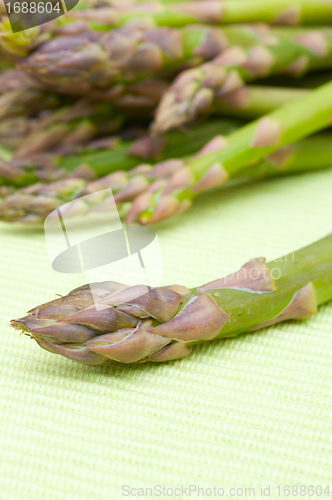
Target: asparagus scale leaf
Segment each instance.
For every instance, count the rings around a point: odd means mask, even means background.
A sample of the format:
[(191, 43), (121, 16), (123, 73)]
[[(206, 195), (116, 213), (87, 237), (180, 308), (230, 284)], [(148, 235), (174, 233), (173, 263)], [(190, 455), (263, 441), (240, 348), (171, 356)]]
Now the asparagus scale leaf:
[(12, 320), (10, 324), (14, 329), (24, 332), (36, 341), (42, 348), (86, 365), (101, 365), (112, 362), (130, 363), (151, 361), (156, 362), (168, 361), (186, 357), (191, 351), (191, 347), (198, 343), (235, 336), (245, 332), (252, 332), (288, 320), (304, 320), (316, 313), (318, 306), (332, 299), (332, 237), (331, 235), (310, 246), (269, 263), (263, 258), (254, 259), (242, 266), (240, 270), (230, 275), (190, 290), (180, 284), (149, 289), (144, 285), (128, 286), (113, 282), (93, 283), (93, 294), (88, 284), (74, 290), (65, 296), (34, 308), (23, 318)]

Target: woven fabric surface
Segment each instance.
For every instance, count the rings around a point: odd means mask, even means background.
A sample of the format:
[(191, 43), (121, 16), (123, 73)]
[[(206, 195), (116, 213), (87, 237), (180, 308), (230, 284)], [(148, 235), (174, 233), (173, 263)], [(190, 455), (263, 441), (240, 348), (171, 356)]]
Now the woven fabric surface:
[[(210, 488), (224, 488), (224, 497), (245, 497), (244, 488), (255, 488), (255, 498), (262, 498), (261, 487), (270, 488), (269, 498), (285, 497), (283, 487), (287, 485), (321, 485), (324, 491), (331, 481), (332, 451), (331, 433), (332, 429), (332, 303), (321, 307), (319, 314), (303, 322), (290, 322), (230, 340), (213, 342), (195, 348), (191, 356), (176, 362), (130, 366), (117, 365), (95, 368), (85, 367), (42, 350), (31, 340), (8, 327), (9, 319), (21, 316), (30, 308), (82, 284), (83, 277), (52, 272), (42, 229), (0, 224), (0, 296), (1, 347), (0, 354), (0, 500), (115, 500), (131, 497), (135, 492), (151, 497), (149, 488), (154, 488), (155, 498), (188, 498), (200, 498), (204, 496), (193, 487)], [(231, 188), (199, 197), (188, 213), (156, 226), (164, 260), (164, 282), (195, 286), (236, 270), (250, 258), (264, 256), (270, 259), (289, 252), (319, 239), (332, 231), (332, 170)], [(318, 498), (319, 488), (311, 497), (307, 492), (301, 498)]]

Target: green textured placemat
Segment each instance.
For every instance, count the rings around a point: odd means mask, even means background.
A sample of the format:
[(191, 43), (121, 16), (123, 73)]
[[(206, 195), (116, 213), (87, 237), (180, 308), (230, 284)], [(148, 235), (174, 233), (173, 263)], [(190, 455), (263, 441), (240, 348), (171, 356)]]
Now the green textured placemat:
[[(108, 500), (128, 498), (124, 484), (132, 488), (162, 486), (181, 489), (173, 492), (159, 489), (161, 498), (187, 498), (189, 484), (205, 488), (224, 487), (224, 497), (232, 495), (230, 488), (255, 488), (255, 498), (261, 498), (260, 485), (271, 485), (270, 498), (278, 498), (277, 486), (320, 484), (325, 489), (331, 479), (332, 453), (331, 430), (332, 392), (332, 304), (322, 307), (319, 314), (304, 322), (291, 322), (231, 340), (215, 342), (197, 347), (191, 356), (181, 361), (160, 365), (84, 367), (44, 351), (25, 336), (20, 336), (7, 326), (8, 320), (23, 314), (30, 308), (82, 283), (81, 278), (51, 272), (42, 230), (0, 224), (1, 326), (0, 373), (1, 386), (0, 435), (0, 500)], [(196, 200), (194, 208), (185, 215), (156, 226), (164, 259), (165, 283), (179, 283), (191, 286), (208, 281), (235, 270), (250, 258), (264, 255), (269, 258), (284, 254), (322, 237), (332, 231), (332, 170), (313, 174), (238, 187), (228, 191), (204, 195)], [(190, 498), (202, 498), (202, 492), (192, 492)], [(245, 497), (240, 489), (234, 497)]]

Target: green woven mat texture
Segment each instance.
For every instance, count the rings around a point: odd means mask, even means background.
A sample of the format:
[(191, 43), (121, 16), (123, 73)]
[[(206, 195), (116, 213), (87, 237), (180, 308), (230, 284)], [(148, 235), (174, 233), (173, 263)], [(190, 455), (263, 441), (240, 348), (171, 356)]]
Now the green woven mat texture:
[[(324, 491), (329, 484), (332, 496), (332, 380), (332, 304), (324, 305), (317, 315), (304, 322), (290, 322), (230, 340), (213, 342), (197, 347), (190, 357), (176, 362), (131, 366), (117, 365), (95, 368), (85, 367), (42, 350), (31, 340), (8, 327), (9, 319), (21, 316), (30, 308), (82, 284), (83, 277), (52, 272), (48, 258), (43, 231), (39, 229), (0, 224), (1, 326), (0, 373), (1, 388), (0, 433), (0, 500), (115, 500), (126, 498), (151, 498), (151, 487), (156, 498), (203, 498), (202, 490), (194, 490), (194, 486), (204, 488), (205, 497), (217, 498), (217, 488), (224, 488), (224, 497), (249, 498), (244, 488), (255, 488), (255, 498), (261, 498), (261, 485), (269, 498), (287, 498), (287, 485), (294, 486), (289, 498), (296, 496), (296, 486), (321, 485)], [(250, 258), (264, 256), (270, 259), (289, 252), (319, 239), (332, 231), (332, 170), (242, 186), (201, 196), (188, 213), (156, 226), (164, 261), (164, 283), (192, 286), (206, 282), (236, 270)], [(298, 498), (330, 498), (318, 488), (313, 492), (298, 488)]]

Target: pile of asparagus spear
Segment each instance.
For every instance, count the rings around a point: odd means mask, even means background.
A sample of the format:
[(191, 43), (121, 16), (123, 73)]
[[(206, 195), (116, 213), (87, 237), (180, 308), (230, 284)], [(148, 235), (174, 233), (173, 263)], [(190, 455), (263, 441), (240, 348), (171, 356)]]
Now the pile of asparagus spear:
[[(189, 210), (196, 197), (207, 190), (225, 188), (231, 184), (332, 167), (331, 126), (332, 120), (332, 3), (325, 0), (214, 0), (84, 0), (72, 11), (52, 22), (18, 33), (12, 33), (9, 21), (4, 12), (0, 21), (0, 221), (39, 224), (59, 206), (93, 192), (101, 192), (94, 202), (80, 203), (80, 215), (93, 211), (109, 210), (107, 187), (111, 188), (117, 205), (127, 224), (154, 224)], [(84, 287), (53, 305), (34, 309), (27, 319), (14, 321), (13, 326), (28, 332), (43, 347), (88, 364), (101, 364), (110, 359), (127, 362), (150, 359), (155, 361), (181, 357), (189, 352), (187, 344), (220, 336), (232, 313), (223, 311), (220, 296), (202, 288), (192, 292), (179, 285), (144, 295), (146, 302), (125, 286), (106, 285), (100, 290), (100, 299), (106, 301), (114, 317), (100, 328), (101, 316), (92, 310), (93, 306)], [(229, 334), (268, 324), (274, 319), (304, 318), (316, 310), (316, 305), (330, 298), (331, 280), (321, 286), (321, 269), (316, 274), (308, 262), (308, 273), (300, 277), (300, 264), (280, 288), (282, 296), (272, 316), (255, 317), (244, 326), (225, 327)], [(326, 261), (331, 268), (331, 241), (330, 237), (312, 250), (298, 254), (300, 263), (324, 249)], [(234, 311), (240, 299), (232, 293), (225, 298), (229, 310)], [(244, 283), (241, 278), (233, 288), (256, 291), (254, 283)], [(271, 300), (278, 295), (279, 288), (272, 281), (266, 292)], [(144, 344), (138, 354), (128, 354), (127, 344)], [(126, 354), (119, 356), (116, 349), (105, 349), (121, 343)], [(179, 328), (196, 331), (190, 336), (177, 333)], [(251, 293), (254, 309), (262, 298)], [(260, 277), (261, 265), (254, 261), (251, 265)], [(170, 330), (162, 325), (172, 322)], [(322, 288), (322, 298), (315, 293)]]
[[(75, 10), (56, 20), (24, 32), (12, 33), (6, 15), (1, 18), (1, 54), (5, 67), (0, 74), (0, 181), (3, 186), (1, 192), (0, 218), (5, 221), (40, 222), (56, 207), (96, 188), (112, 188), (117, 204), (124, 204), (127, 223), (151, 224), (181, 213), (191, 206), (195, 197), (205, 190), (226, 186), (235, 178), (242, 181), (329, 167), (332, 163), (329, 126), (332, 113), (332, 86), (329, 82), (332, 71), (332, 6), (324, 0), (268, 0), (263, 5), (256, 0), (201, 0), (182, 2), (128, 0), (124, 2), (105, 0), (80, 4)], [(102, 207), (88, 206), (81, 209), (96, 210)]]

